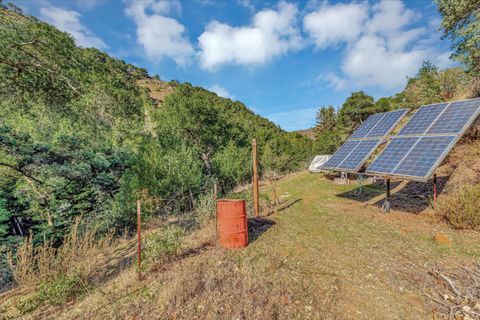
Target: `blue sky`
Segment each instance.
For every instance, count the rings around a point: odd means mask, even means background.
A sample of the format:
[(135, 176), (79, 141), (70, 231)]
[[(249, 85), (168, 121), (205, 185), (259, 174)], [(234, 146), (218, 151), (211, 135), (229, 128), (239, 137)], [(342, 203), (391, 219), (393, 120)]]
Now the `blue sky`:
[(313, 126), (316, 110), (323, 105), (340, 106), (352, 91), (363, 90), (377, 98), (390, 95), (402, 90), (408, 76), (414, 76), (423, 61), (428, 59), (441, 68), (452, 66), (449, 40), (441, 40), (441, 33), (438, 29), (441, 20), (434, 3), (429, 1), (316, 1), (286, 2), (242, 0), (219, 1), (209, 0), (172, 1), (154, 0), (119, 1), (111, 0), (45, 0), (27, 1), (13, 1), (26, 12), (71, 34), (79, 46), (96, 47), (111, 55), (147, 69), (151, 75), (157, 74), (164, 80), (175, 79), (210, 89), (220, 95), (241, 101), (257, 113), (268, 118), (287, 130), (304, 129)]

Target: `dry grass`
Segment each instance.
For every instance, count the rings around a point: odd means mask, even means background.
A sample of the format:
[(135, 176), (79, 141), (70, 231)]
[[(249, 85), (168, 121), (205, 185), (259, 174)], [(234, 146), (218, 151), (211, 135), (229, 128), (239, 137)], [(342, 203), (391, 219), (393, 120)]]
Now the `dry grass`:
[(469, 139), (470, 136), (475, 134), (476, 130), (474, 126), (469, 132), (464, 141), (455, 148), (439, 171), (449, 177), (444, 190), (439, 198), (439, 202), (437, 208), (437, 213), (452, 225), (453, 227), (461, 229), (475, 229), (480, 227), (480, 205), (478, 201), (480, 194), (480, 141)]
[[(211, 224), (186, 236), (180, 248), (173, 251), (167, 259), (158, 258), (144, 274), (144, 279), (140, 282), (133, 266), (102, 285), (98, 285), (72, 304), (37, 309), (24, 318), (67, 319), (321, 319), (442, 319), (448, 309), (442, 304), (437, 306), (435, 299), (457, 308), (454, 314), (459, 316), (468, 314), (472, 317), (476, 314), (474, 299), (478, 299), (478, 266), (470, 267), (480, 254), (478, 249), (479, 233), (471, 231), (454, 231), (445, 224), (432, 222), (427, 217), (408, 215), (394, 211), (387, 216), (375, 208), (338, 195), (354, 189), (355, 185), (335, 185), (317, 175), (300, 174), (280, 180), (277, 186), (279, 196), (302, 200), (287, 209), (269, 217), (270, 224), (267, 228), (257, 221), (254, 233), (249, 226), (250, 246), (241, 250), (226, 250), (213, 246), (215, 227)], [(440, 245), (431, 239), (434, 231), (442, 231), (451, 239), (451, 245)], [(452, 296), (448, 283), (438, 276), (437, 271), (452, 280), (460, 295)], [(0, 300), (0, 320), (5, 304)], [(263, 188), (262, 193), (271, 193), (270, 189)], [(444, 294), (453, 298), (446, 302)], [(462, 269), (451, 269), (453, 264)]]
[(111, 248), (114, 242), (113, 236), (109, 235), (100, 239), (96, 239), (96, 229), (87, 230), (83, 235), (79, 235), (79, 226), (80, 220), (78, 219), (73, 225), (70, 233), (65, 236), (62, 246), (56, 249), (51, 242), (47, 241), (40, 247), (35, 248), (32, 242), (32, 236), (26, 239), (19, 247), (15, 257), (12, 252), (9, 253), (8, 261), (12, 269), (15, 281), (21, 286), (25, 288), (33, 288), (41, 282), (49, 281), (61, 275), (67, 274), (73, 270), (81, 270), (81, 273), (88, 277), (97, 269), (99, 261), (96, 257), (103, 254)]
[(167, 82), (161, 80), (155, 79), (149, 78), (151, 79), (142, 79), (137, 81), (138, 86), (146, 88), (149, 92), (150, 97), (155, 100), (156, 103), (159, 104), (163, 102), (168, 94), (174, 91), (174, 87)]
[(450, 176), (445, 191), (448, 193), (460, 189), (466, 185), (472, 185), (480, 183), (480, 141), (476, 140), (467, 140), (462, 143), (457, 145), (453, 150), (447, 159), (446, 163), (441, 167), (440, 167), (438, 172)]
[(480, 184), (475, 185), (466, 185), (450, 194), (443, 197), (439, 200), (438, 206), (438, 210), (441, 215), (443, 215), (452, 226), (459, 229), (475, 229), (480, 228)]
[(111, 234), (97, 240), (95, 229), (88, 230), (82, 234), (79, 233), (80, 220), (78, 219), (63, 240), (63, 245), (57, 248), (49, 241), (38, 247), (34, 247), (32, 237), (27, 238), (14, 254), (10, 251), (7, 258), (15, 280), (22, 291), (29, 293), (26, 298), (19, 302), (18, 307), (21, 312), (29, 312), (43, 304), (62, 304), (73, 300), (84, 293), (95, 284), (101, 282), (104, 261), (103, 257), (109, 254), (113, 247), (117, 245), (118, 240), (114, 240)]

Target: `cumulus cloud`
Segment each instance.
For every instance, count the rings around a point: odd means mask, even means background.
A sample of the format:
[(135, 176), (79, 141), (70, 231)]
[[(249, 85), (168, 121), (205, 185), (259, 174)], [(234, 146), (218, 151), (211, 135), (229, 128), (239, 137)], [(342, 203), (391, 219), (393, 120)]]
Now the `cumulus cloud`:
[(188, 39), (185, 35), (186, 28), (175, 19), (165, 15), (173, 13), (181, 14), (182, 10), (181, 3), (177, 0), (170, 1), (166, 0), (137, 0), (128, 2), (127, 6), (125, 10), (126, 15), (132, 18), (136, 25), (137, 41), (143, 48), (147, 57), (152, 60), (159, 59), (166, 57), (173, 59), (178, 65), (185, 65), (192, 57), (194, 53), (193, 47)]
[(255, 14), (250, 25), (241, 27), (233, 27), (227, 24), (213, 21), (208, 24), (205, 31), (198, 38), (200, 50), (199, 54), (200, 64), (202, 68), (211, 70), (226, 64), (253, 65), (257, 65), (265, 63), (292, 50), (299, 49), (302, 45), (302, 39), (297, 24), (297, 15), (298, 11), (296, 6), (292, 4), (281, 2), (276, 9), (265, 9)]
[(305, 29), (314, 40), (316, 47), (321, 48), (356, 39), (360, 33), (363, 24), (368, 17), (368, 7), (366, 3), (352, 3), (350, 4), (345, 4), (331, 5), (325, 4), (321, 6), (319, 10), (310, 13), (305, 16), (303, 21)]
[(369, 86), (376, 86), (389, 90), (398, 89), (405, 85), (407, 76), (414, 76), (424, 60), (429, 60), (441, 66), (447, 66), (449, 60), (446, 52), (440, 52), (431, 45), (431, 37), (425, 28), (411, 27), (412, 23), (420, 18), (420, 13), (416, 12), (405, 7), (402, 1), (383, 0), (371, 6), (357, 3), (330, 5), (322, 4), (319, 8), (305, 16), (303, 23), (304, 27), (308, 32), (316, 47), (320, 49), (341, 43), (346, 45), (339, 75), (331, 73), (319, 77), (338, 90), (345, 88), (347, 84), (352, 87), (359, 88)]
[(217, 94), (219, 96), (224, 98), (228, 98), (234, 100), (235, 98), (235, 96), (231, 95), (225, 88), (217, 84), (215, 84), (208, 88), (208, 90), (213, 92)]
[(406, 80), (406, 76), (411, 76), (415, 74), (422, 63), (428, 56), (428, 51), (420, 49), (415, 49), (407, 51), (400, 51), (389, 48), (386, 41), (381, 37), (373, 35), (365, 35), (358, 40), (348, 52), (342, 65), (342, 71), (353, 81), (355, 81), (363, 86), (375, 85), (380, 86), (386, 89), (392, 89), (403, 85)]
[(104, 49), (108, 47), (103, 40), (94, 35), (92, 31), (80, 22), (81, 14), (75, 11), (56, 7), (49, 5), (49, 6), (40, 8), (40, 15), (41, 19), (53, 25), (59, 29), (72, 35), (77, 45), (84, 47), (95, 47), (99, 49)]

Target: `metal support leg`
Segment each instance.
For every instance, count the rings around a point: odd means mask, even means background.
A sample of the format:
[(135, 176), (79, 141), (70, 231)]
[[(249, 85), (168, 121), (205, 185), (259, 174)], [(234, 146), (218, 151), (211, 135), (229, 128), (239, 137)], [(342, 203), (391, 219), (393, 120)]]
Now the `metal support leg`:
[(434, 203), (434, 207), (436, 207), (437, 203), (437, 176), (438, 175), (434, 174), (433, 179), (433, 191)]
[(386, 182), (386, 199), (383, 207), (384, 211), (388, 213), (390, 210), (391, 195), (390, 190), (390, 179), (387, 179)]

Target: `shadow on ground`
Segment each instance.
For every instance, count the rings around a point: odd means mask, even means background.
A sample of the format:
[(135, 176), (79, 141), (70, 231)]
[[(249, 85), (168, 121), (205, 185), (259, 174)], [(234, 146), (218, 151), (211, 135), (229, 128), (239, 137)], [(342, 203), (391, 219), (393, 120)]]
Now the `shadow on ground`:
[(274, 221), (270, 219), (261, 217), (257, 217), (259, 218), (249, 218), (248, 221), (248, 231), (249, 243), (253, 242), (258, 239), (261, 235), (274, 225), (276, 225)]
[[(413, 213), (417, 214), (430, 207), (433, 205), (433, 181), (432, 179), (425, 183), (412, 181), (405, 182), (395, 181), (391, 183), (392, 194), (391, 197), (391, 209), (409, 213)], [(385, 201), (386, 188), (383, 180), (380, 180), (379, 182), (355, 188), (354, 190), (338, 194), (337, 196), (365, 203), (371, 202), (375, 198), (381, 196), (381, 199), (370, 204), (381, 209)], [(448, 180), (448, 176), (437, 177), (437, 196), (442, 193)], [(400, 187), (399, 190), (393, 191), (396, 187)]]
[[(369, 202), (378, 196), (385, 195), (386, 189), (382, 180), (381, 182), (373, 183), (366, 185), (357, 186), (355, 189), (345, 192), (336, 195), (339, 197), (345, 198), (361, 202)], [(400, 181), (396, 181), (391, 183), (391, 190), (399, 186), (401, 182)], [(383, 205), (383, 198), (382, 203)]]

